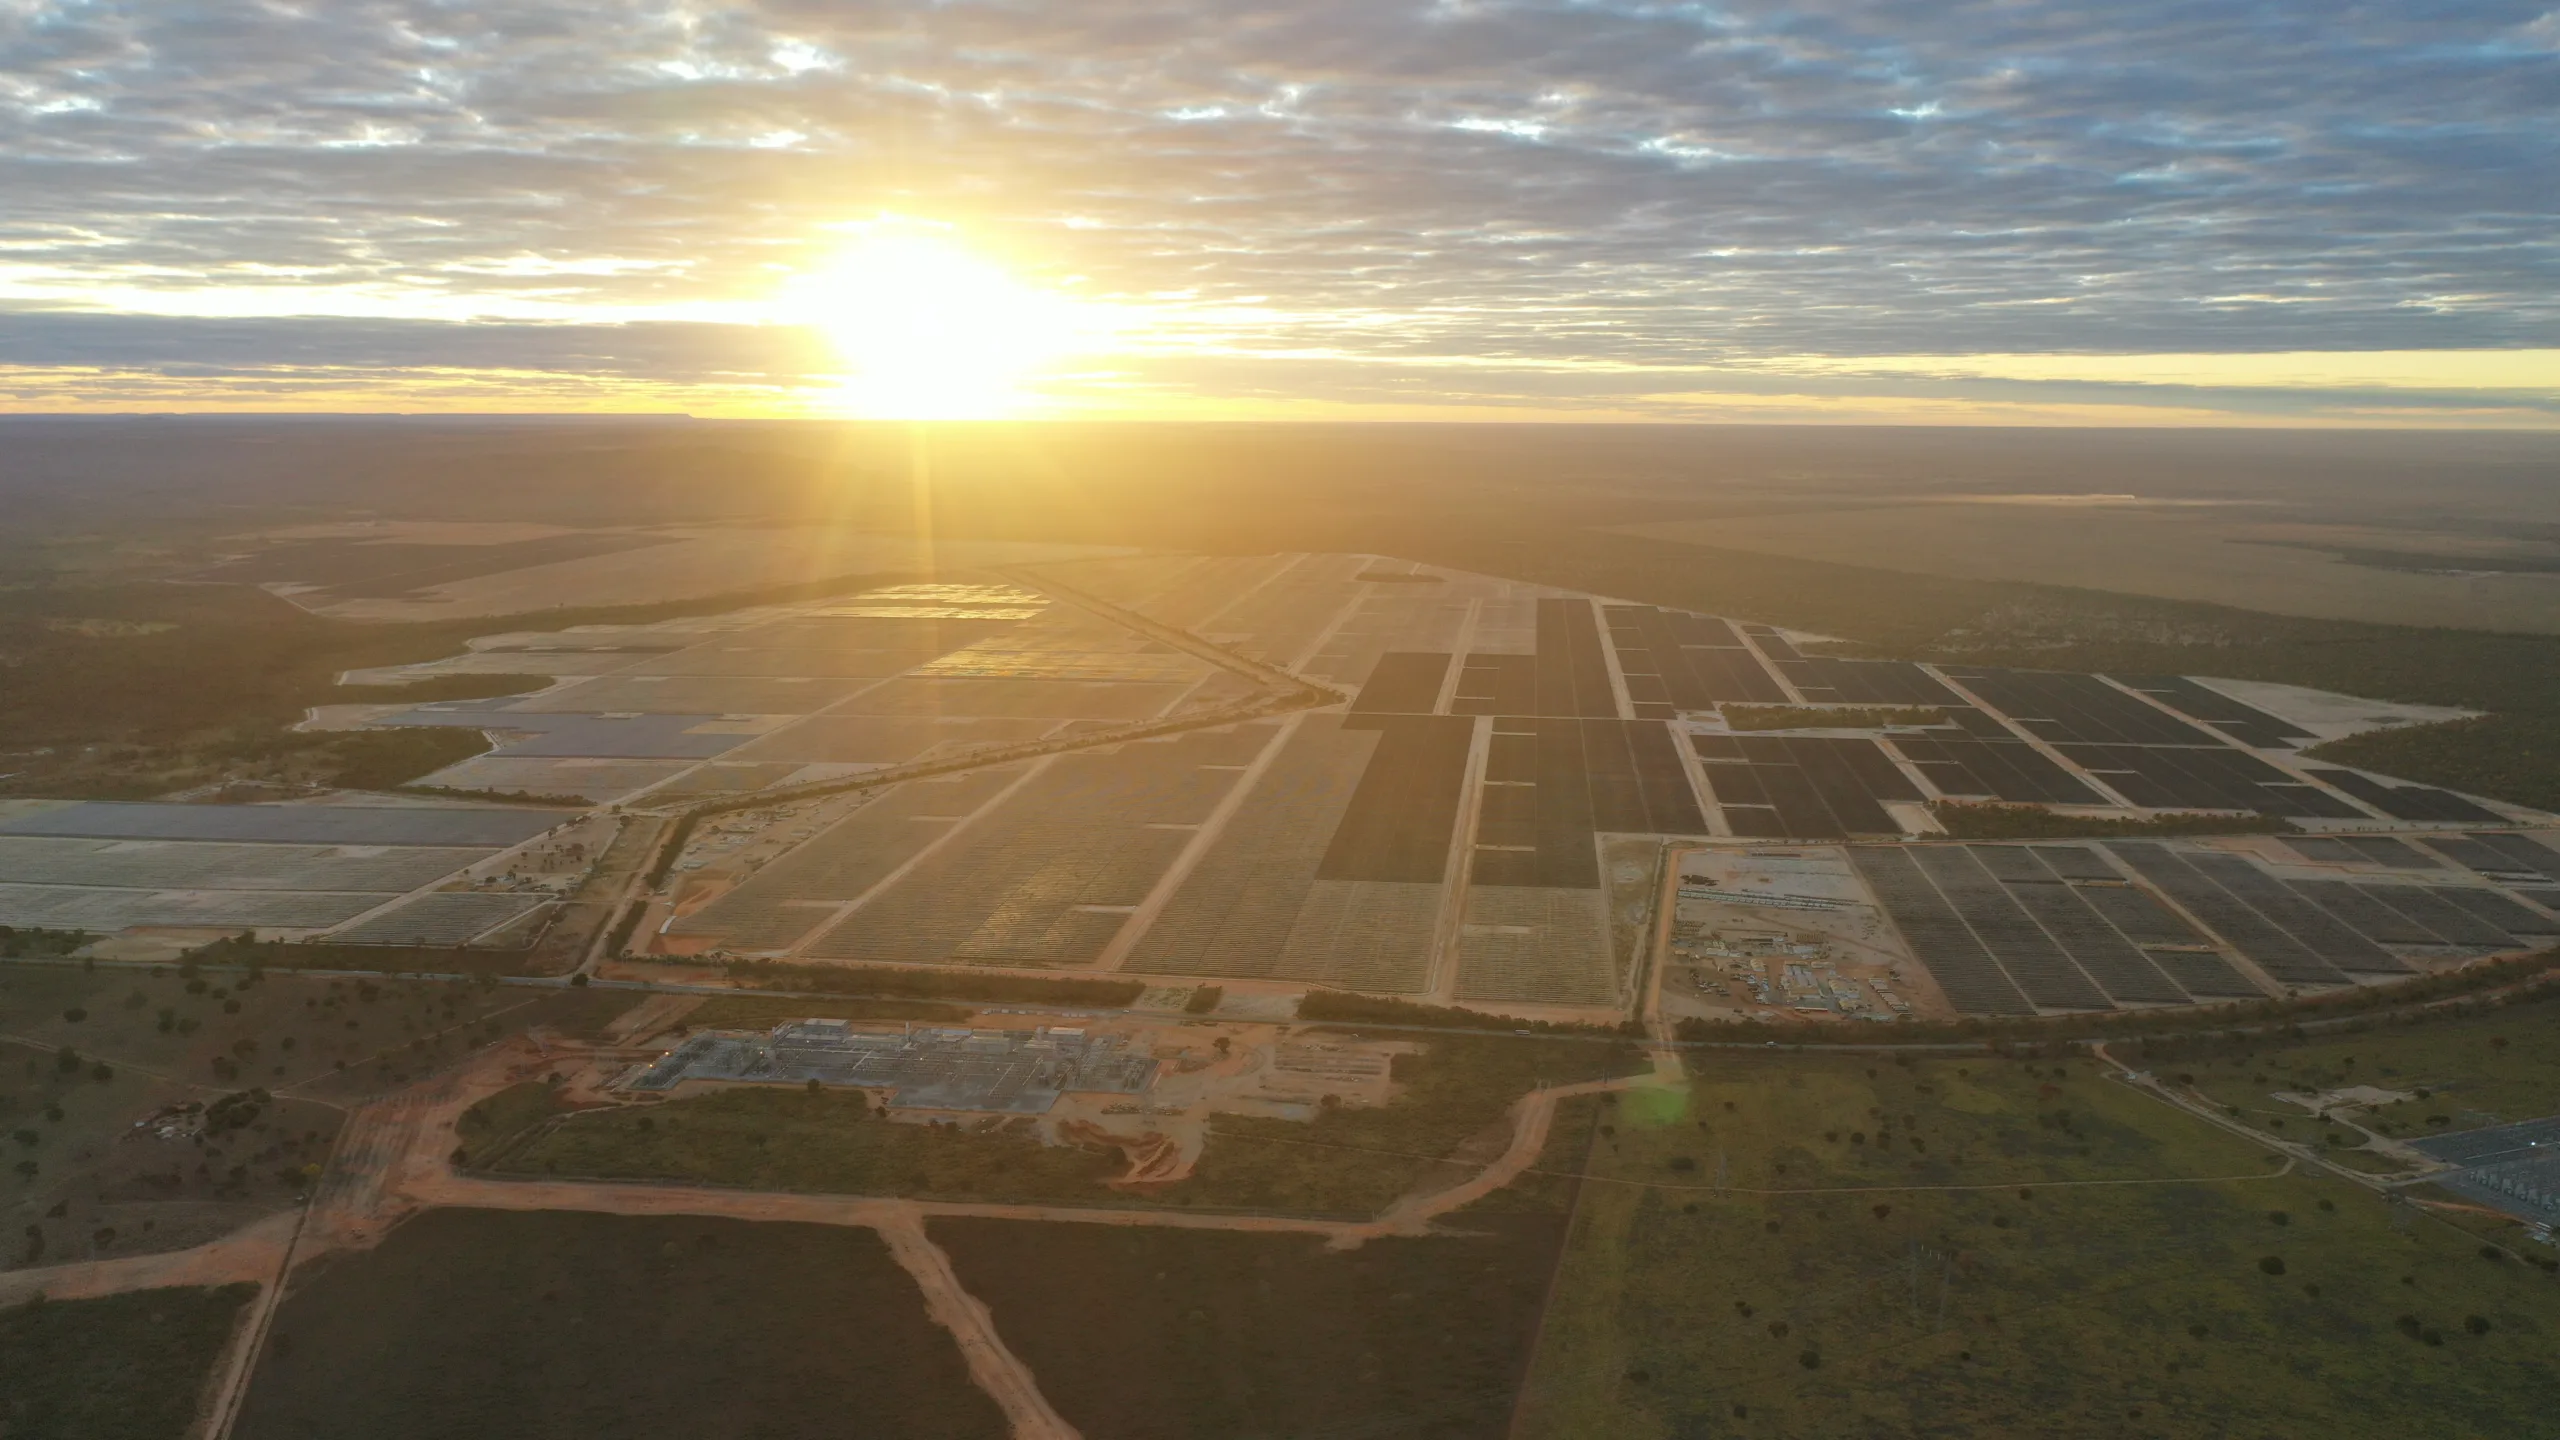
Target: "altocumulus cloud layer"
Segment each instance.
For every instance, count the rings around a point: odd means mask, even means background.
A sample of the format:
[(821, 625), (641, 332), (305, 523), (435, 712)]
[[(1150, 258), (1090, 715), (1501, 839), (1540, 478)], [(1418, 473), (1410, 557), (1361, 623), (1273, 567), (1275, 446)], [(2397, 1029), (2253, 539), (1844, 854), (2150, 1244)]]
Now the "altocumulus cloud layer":
[[(1687, 416), (1886, 413), (2035, 418), (2239, 415), (2547, 423), (2560, 415), (2560, 12), (2534, 3), (2189, 3), (1405, 4), (1387, 0), (660, 4), (595, 0), (60, 3), (0, 0), (0, 399), (22, 407), (187, 404), (799, 408), (822, 403), (830, 357), (773, 297), (845, 241), (845, 224), (895, 214), (950, 225), (1028, 280), (1125, 311), (1132, 325), (1050, 387), (1066, 404), (1194, 414), (1501, 411)], [(2514, 362), (2435, 380), (2424, 358), (2268, 373), (2192, 359), (2241, 352), (2515, 350)], [(2143, 373), (2039, 357), (2186, 356)]]

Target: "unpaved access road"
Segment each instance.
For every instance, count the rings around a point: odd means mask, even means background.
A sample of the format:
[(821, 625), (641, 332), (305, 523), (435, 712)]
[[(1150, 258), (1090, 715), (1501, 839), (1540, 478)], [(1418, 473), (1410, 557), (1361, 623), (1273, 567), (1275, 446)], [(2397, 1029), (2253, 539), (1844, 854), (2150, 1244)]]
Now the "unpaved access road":
[[(368, 1248), (408, 1216), (436, 1206), (521, 1211), (557, 1210), (864, 1226), (875, 1229), (919, 1287), (931, 1316), (954, 1336), (976, 1380), (1005, 1412), (1017, 1440), (1079, 1440), (1078, 1433), (1047, 1403), (1028, 1367), (1005, 1346), (985, 1305), (967, 1292), (925, 1227), (935, 1217), (1314, 1235), (1343, 1250), (1380, 1237), (1429, 1235), (1436, 1220), (1494, 1192), (1531, 1169), (1547, 1143), (1557, 1102), (1565, 1098), (1663, 1083), (1665, 1071), (1535, 1090), (1511, 1106), (1509, 1143), (1489, 1165), (1453, 1187), (1405, 1198), (1372, 1219), (1356, 1221), (1270, 1214), (1218, 1214), (1132, 1207), (1007, 1204), (738, 1190), (711, 1186), (545, 1179), (503, 1180), (457, 1172), (451, 1161), (458, 1118), (473, 1104), (510, 1086), (578, 1063), (558, 1047), (513, 1040), (452, 1071), (365, 1105), (351, 1116), (306, 1213), (276, 1216), (218, 1242), (168, 1254), (0, 1273), (0, 1303), (40, 1294), (65, 1299), (165, 1286), (254, 1281), (267, 1288), (252, 1311), (261, 1319), (275, 1306), (274, 1285), (292, 1266), (335, 1250)], [(266, 1327), (257, 1323), (244, 1334), (211, 1407), (219, 1440), (244, 1393)]]

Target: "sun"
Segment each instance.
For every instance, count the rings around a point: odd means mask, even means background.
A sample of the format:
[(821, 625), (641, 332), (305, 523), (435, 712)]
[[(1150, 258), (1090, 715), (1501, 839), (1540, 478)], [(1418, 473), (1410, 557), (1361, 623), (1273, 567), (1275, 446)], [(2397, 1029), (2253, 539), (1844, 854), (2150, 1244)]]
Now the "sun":
[(1005, 270), (936, 232), (905, 228), (870, 234), (822, 268), (786, 287), (784, 320), (812, 326), (825, 334), (851, 368), (842, 396), (845, 409), (868, 417), (903, 419), (985, 419), (1019, 414), (1041, 402), (1026, 386), (1043, 368), (1089, 341), (1097, 326), (1089, 307), (1022, 283)]

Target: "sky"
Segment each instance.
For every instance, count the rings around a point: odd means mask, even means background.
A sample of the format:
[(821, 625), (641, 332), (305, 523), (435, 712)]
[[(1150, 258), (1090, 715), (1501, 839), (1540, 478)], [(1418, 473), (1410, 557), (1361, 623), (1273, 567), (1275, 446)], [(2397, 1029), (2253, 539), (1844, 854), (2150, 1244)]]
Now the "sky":
[(368, 0), (0, 0), (0, 411), (681, 411), (703, 415), (2560, 427), (2560, 13), (2545, 1), (1903, 0), (1879, 5), (1178, 0), (973, 3)]

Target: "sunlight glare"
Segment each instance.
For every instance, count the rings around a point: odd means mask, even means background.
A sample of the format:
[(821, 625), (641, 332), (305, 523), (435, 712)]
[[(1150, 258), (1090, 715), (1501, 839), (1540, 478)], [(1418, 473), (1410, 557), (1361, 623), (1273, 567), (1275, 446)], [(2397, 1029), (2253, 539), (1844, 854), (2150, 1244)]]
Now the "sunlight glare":
[(843, 409), (866, 417), (904, 419), (985, 419), (1018, 414), (1041, 403), (1026, 387), (1042, 368), (1092, 342), (1102, 327), (1093, 307), (1024, 284), (999, 267), (935, 233), (913, 228), (869, 234), (825, 268), (787, 287), (788, 319), (820, 329), (853, 370), (842, 393)]

